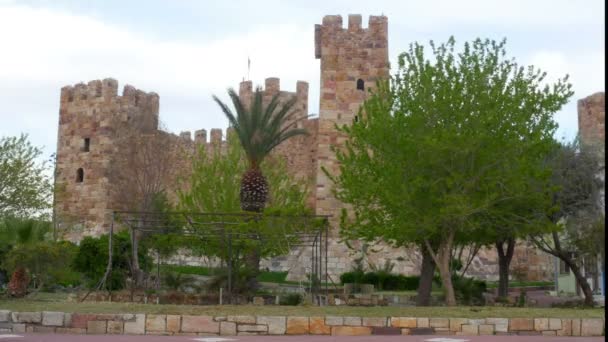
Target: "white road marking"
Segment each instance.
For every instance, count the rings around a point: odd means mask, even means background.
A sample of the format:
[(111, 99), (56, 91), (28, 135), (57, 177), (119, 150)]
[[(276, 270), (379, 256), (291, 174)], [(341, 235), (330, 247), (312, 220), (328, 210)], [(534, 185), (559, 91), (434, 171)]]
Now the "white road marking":
[(470, 340), (461, 339), (443, 338), (434, 338), (425, 340), (423, 341), (427, 342), (466, 342)]
[(208, 338), (199, 338), (191, 339), (195, 341), (206, 342), (215, 342), (232, 341), (238, 341), (234, 339), (219, 338), (215, 337), (210, 337)]
[(23, 337), (25, 336), (15, 335), (6, 335), (0, 334), (0, 339), (9, 338), (16, 338)]

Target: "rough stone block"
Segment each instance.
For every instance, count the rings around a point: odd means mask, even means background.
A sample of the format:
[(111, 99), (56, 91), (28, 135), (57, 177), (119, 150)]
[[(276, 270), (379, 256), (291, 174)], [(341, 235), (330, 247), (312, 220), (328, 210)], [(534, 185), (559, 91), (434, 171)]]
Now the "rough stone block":
[(194, 316), (182, 315), (182, 324), (181, 331), (185, 332), (208, 333), (219, 334), (219, 322), (214, 322), (213, 317), (207, 316)]
[(107, 330), (107, 321), (88, 321), (87, 324), (87, 334), (106, 334)]
[(534, 321), (534, 330), (537, 331), (541, 331), (548, 330), (549, 328), (549, 319), (545, 318), (535, 318)]
[(145, 314), (137, 314), (135, 315), (135, 319), (134, 321), (126, 322), (124, 324), (124, 333), (126, 334), (141, 335), (145, 334)]
[(449, 319), (445, 318), (430, 318), (429, 323), (430, 327), (435, 328), (449, 328)]
[(286, 334), (291, 335), (299, 335), (308, 334), (310, 330), (309, 329), (309, 317), (287, 317), (287, 323)]
[(39, 333), (55, 333), (55, 331), (56, 327), (50, 326), (33, 326), (32, 328), (32, 332)]
[(74, 328), (58, 327), (57, 329), (56, 327), (55, 333), (60, 334), (70, 334), (81, 335), (86, 334), (86, 329), (80, 328)]
[(123, 334), (124, 330), (124, 321), (113, 320), (107, 322), (107, 334)]
[(541, 334), (541, 332), (535, 331), (517, 331), (517, 335), (524, 336), (540, 336)]
[(390, 317), (391, 327), (410, 328), (416, 328), (417, 326), (417, 319), (414, 317)]
[(248, 332), (263, 333), (267, 333), (267, 327), (266, 325), (250, 324), (238, 324), (237, 329), (238, 332)]
[(483, 324), (479, 325), (479, 335), (494, 335), (494, 325), (490, 324)]
[(597, 319), (582, 319), (581, 322), (581, 336), (602, 336), (604, 322), (603, 319), (599, 318)]
[(572, 319), (572, 336), (581, 336), (581, 320), (579, 319)]
[(227, 316), (227, 318), (226, 320), (230, 322), (234, 322), (242, 324), (255, 324), (256, 322), (256, 317), (254, 316)]
[(0, 322), (7, 322), (11, 321), (11, 312), (8, 310), (0, 310)]
[(343, 325), (343, 317), (333, 316), (326, 316), (325, 319), (325, 324), (329, 326), (339, 326)]
[(570, 319), (562, 319), (562, 329), (558, 330), (556, 334), (558, 335), (556, 336), (572, 336), (572, 320)]
[(362, 321), (361, 317), (344, 317), (344, 325), (351, 326), (361, 326)]
[[(466, 336), (475, 336), (479, 334), (479, 325), (464, 324), (460, 326), (460, 328), (459, 332)], [(451, 330), (452, 332), (456, 332), (457, 331)]]
[(64, 322), (64, 313), (62, 312), (53, 312), (43, 311), (42, 314), (42, 325), (47, 326), (63, 326)]
[(550, 319), (549, 320), (549, 326), (548, 330), (558, 330), (562, 329), (562, 323), (561, 319), (557, 318), (552, 318)]
[(337, 336), (360, 336), (371, 335), (372, 331), (372, 327), (352, 326), (333, 326), (331, 329), (331, 334)]
[(372, 327), (372, 335), (401, 335), (401, 328), (389, 327)]
[(17, 315), (17, 319), (15, 320), (14, 318), (13, 322), (26, 323), (41, 323), (42, 319), (42, 313), (40, 312), (18, 312)]
[(543, 336), (556, 336), (556, 331), (550, 330), (546, 330), (541, 332)]
[(361, 324), (362, 326), (381, 327), (386, 327), (387, 325), (387, 319), (384, 317), (363, 317), (362, 320)]
[[(409, 335), (411, 334), (411, 330), (410, 328), (400, 328), (401, 330), (401, 335)], [(417, 328), (413, 328), (411, 329), (416, 329)]]
[(450, 325), (449, 327), (451, 332), (457, 332), (462, 331), (461, 325), (468, 324), (468, 319), (462, 318), (450, 318), (449, 321), (450, 321)]
[(26, 331), (26, 324), (20, 323), (13, 323), (12, 326), (12, 332), (15, 333), (25, 333)]
[(530, 318), (511, 318), (509, 321), (509, 331), (530, 331), (534, 330), (534, 320)]
[(166, 320), (166, 331), (174, 333), (176, 333), (180, 331), (181, 321), (181, 316), (177, 315), (167, 315)]
[(281, 335), (285, 334), (286, 330), (286, 317), (282, 316), (258, 316), (256, 319), (257, 324), (262, 324), (267, 325), (268, 329), (268, 334), (273, 335)]
[(223, 321), (224, 322), (220, 322), (220, 335), (223, 336), (235, 336), (237, 333), (237, 323), (233, 322)]
[(86, 329), (87, 327), (87, 322), (90, 320), (95, 320), (96, 316), (97, 315), (91, 314), (79, 314), (75, 313), (71, 315), (71, 321), (70, 325), (66, 324), (66, 328), (67, 327)]
[(504, 333), (508, 332), (508, 327), (509, 319), (505, 318), (486, 318), (485, 322), (487, 323), (485, 324), (493, 324), (495, 332), (500, 332)]
[(264, 305), (265, 303), (264, 299), (263, 297), (255, 296), (257, 297), (253, 297), (253, 305)]
[(146, 332), (162, 332), (166, 331), (166, 315), (158, 315), (148, 314), (146, 318)]
[(429, 322), (429, 318), (424, 318), (421, 317), (417, 318), (417, 328), (428, 328), (430, 327)]

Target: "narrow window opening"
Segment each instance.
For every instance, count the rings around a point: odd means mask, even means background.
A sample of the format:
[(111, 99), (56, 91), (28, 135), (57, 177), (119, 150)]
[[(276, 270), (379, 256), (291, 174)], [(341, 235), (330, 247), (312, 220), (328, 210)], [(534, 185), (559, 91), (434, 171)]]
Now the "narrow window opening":
[(359, 120), (359, 119), (358, 115), (355, 115), (354, 118), (354, 122), (358, 122)]
[(356, 86), (357, 90), (365, 90), (364, 85), (364, 81), (362, 79), (358, 79), (357, 81), (357, 85)]
[(83, 151), (85, 152), (89, 152), (90, 150), (90, 138), (84, 138), (84, 142)]
[(84, 172), (82, 168), (80, 168), (77, 170), (77, 174), (76, 181), (78, 183), (82, 183), (84, 179)]

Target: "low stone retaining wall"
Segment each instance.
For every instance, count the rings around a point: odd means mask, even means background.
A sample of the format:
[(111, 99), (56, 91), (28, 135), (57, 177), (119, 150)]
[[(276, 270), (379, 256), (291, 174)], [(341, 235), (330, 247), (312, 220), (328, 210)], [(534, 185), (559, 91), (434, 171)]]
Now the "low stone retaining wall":
[(177, 335), (220, 335), (224, 336), (245, 335), (421, 335), (536, 335), (559, 336), (600, 336), (604, 333), (605, 319), (509, 318), (495, 318), (477, 319), (455, 318), (393, 317), (339, 317), (335, 316), (315, 317), (269, 316), (203, 316), (181, 315), (131, 314), (89, 314), (54, 312), (12, 312), (0, 309), (0, 332), (25, 333), (92, 334)]

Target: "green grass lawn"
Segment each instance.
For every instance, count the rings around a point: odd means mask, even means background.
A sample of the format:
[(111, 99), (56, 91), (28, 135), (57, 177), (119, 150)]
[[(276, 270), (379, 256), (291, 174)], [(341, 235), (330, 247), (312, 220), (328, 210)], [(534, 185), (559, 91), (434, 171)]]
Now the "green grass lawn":
[[(213, 276), (218, 269), (198, 266), (178, 265), (161, 265), (161, 273), (166, 272), (173, 272), (177, 273), (186, 274), (206, 276)], [(299, 285), (301, 282), (294, 281), (290, 281), (286, 280), (288, 272), (261, 271), (257, 279), (261, 282), (282, 284)], [(309, 282), (303, 282), (301, 283), (307, 285)]]
[(86, 313), (135, 313), (211, 315), (217, 316), (226, 315), (279, 315), (302, 316), (351, 316), (374, 317), (399, 316), (408, 317), (441, 317), (482, 318), (493, 317), (510, 318), (514, 317), (531, 318), (538, 317), (561, 318), (603, 318), (605, 314), (603, 309), (519, 308), (493, 307), (456, 307), (452, 308), (442, 307), (341, 307), (291, 306), (254, 306), (250, 305), (236, 306), (231, 305), (215, 306), (170, 305), (93, 302), (65, 302), (66, 294), (51, 294), (39, 293), (31, 298), (23, 299), (0, 299), (0, 310), (21, 311), (56, 311)]

